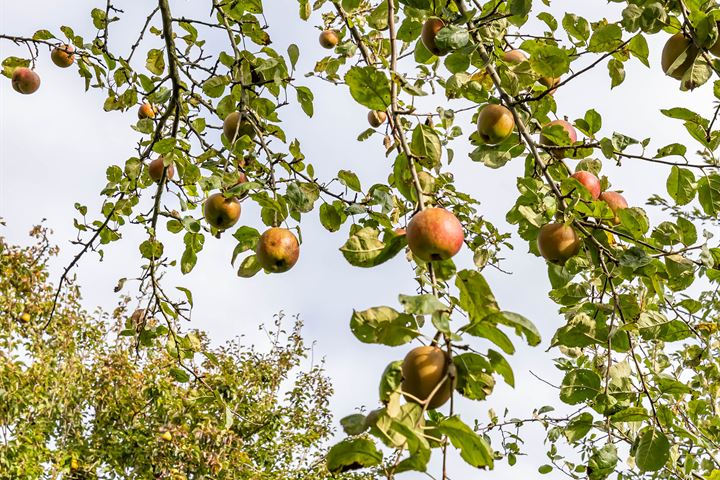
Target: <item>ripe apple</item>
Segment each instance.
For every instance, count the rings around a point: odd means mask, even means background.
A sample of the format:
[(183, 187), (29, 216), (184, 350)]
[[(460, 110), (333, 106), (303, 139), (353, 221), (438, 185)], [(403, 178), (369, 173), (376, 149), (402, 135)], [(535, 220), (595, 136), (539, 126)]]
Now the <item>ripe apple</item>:
[(611, 191), (607, 191), (600, 194), (600, 199), (604, 201), (615, 215), (613, 221), (616, 225), (620, 224), (620, 219), (618, 215), (618, 211), (628, 207), (628, 204), (624, 196), (617, 192)]
[[(160, 181), (162, 177), (163, 169), (165, 168), (163, 156), (160, 156), (149, 163), (148, 168), (148, 172), (150, 177), (156, 182)], [(167, 168), (166, 177), (169, 180), (173, 178), (175, 171), (174, 164), (170, 163)]]
[(387, 119), (387, 115), (385, 111), (377, 110), (372, 110), (368, 112), (367, 118), (369, 123), (373, 128), (377, 128), (381, 126)]
[(570, 226), (562, 223), (551, 223), (543, 226), (540, 230), (537, 239), (538, 248), (541, 254), (544, 258), (552, 263), (563, 264), (570, 258), (578, 253), (581, 245), (581, 241), (574, 229)]
[(267, 230), (261, 235), (256, 248), (256, 256), (259, 263), (265, 270), (274, 273), (281, 273), (290, 270), (296, 263), (299, 257), (299, 243), (296, 236), (289, 230), (284, 228), (274, 227)]
[(237, 139), (245, 135), (249, 136), (251, 138), (255, 138), (256, 132), (251, 122), (246, 119), (244, 115), (237, 111), (229, 114), (225, 119), (223, 125), (223, 132), (226, 138), (232, 143)]
[(497, 145), (512, 135), (515, 125), (514, 117), (510, 110), (501, 105), (493, 104), (488, 104), (480, 110), (477, 121), (477, 130), (480, 138), (486, 145)]
[(521, 50), (514, 49), (507, 51), (503, 54), (503, 61), (509, 64), (513, 65), (517, 65), (523, 62), (528, 60), (527, 57)]
[(66, 68), (71, 66), (74, 62), (74, 46), (64, 44), (54, 48), (51, 53), (51, 59), (53, 63), (57, 66), (61, 68)]
[(442, 56), (448, 52), (441, 49), (436, 45), (436, 37), (438, 33), (445, 25), (444, 21), (436, 17), (429, 17), (423, 25), (421, 35), (421, 41), (428, 51), (437, 56)]
[(590, 193), (593, 199), (597, 200), (600, 196), (601, 190), (601, 184), (599, 179), (593, 173), (586, 171), (579, 171), (571, 175), (571, 177), (579, 181)]
[(14, 90), (22, 94), (32, 94), (38, 90), (41, 82), (38, 74), (29, 68), (25, 67), (19, 67), (14, 70), (11, 82)]
[(403, 378), (401, 386), (402, 391), (408, 395), (404, 395), (407, 402), (427, 401), (434, 390), (443, 382), (428, 403), (428, 409), (436, 409), (448, 401), (452, 393), (453, 387), (452, 382), (447, 375), (451, 361), (446, 352), (435, 346), (421, 346), (413, 349), (408, 353), (403, 361), (401, 368)]
[[(567, 132), (570, 140), (570, 143), (573, 144), (577, 141), (577, 133), (574, 127), (568, 122), (564, 120), (555, 120), (550, 122), (545, 126), (559, 125)], [(550, 152), (554, 157), (559, 158), (563, 158), (568, 154), (568, 149), (552, 149)], [(553, 141), (547, 138), (541, 133), (540, 138), (540, 145), (554, 146), (556, 145)]]
[[(685, 73), (692, 65), (698, 53), (697, 49), (693, 44), (691, 40), (687, 38), (681, 33), (677, 33), (668, 39), (662, 51), (661, 60), (661, 65), (664, 73), (678, 80), (682, 79)], [(668, 72), (670, 68), (685, 50), (687, 53), (687, 58), (669, 74)]]
[(138, 118), (141, 119), (149, 118), (151, 119), (155, 117), (157, 110), (151, 103), (145, 102), (138, 108)]
[(459, 251), (464, 241), (464, 234), (462, 225), (454, 214), (442, 208), (426, 208), (413, 216), (407, 226), (407, 235), (408, 245), (413, 254), (424, 261), (432, 261), (449, 259)]
[(322, 47), (326, 49), (331, 49), (338, 45), (339, 41), (339, 37), (336, 31), (331, 29), (321, 31), (319, 38), (319, 42)]
[(212, 226), (220, 230), (224, 230), (233, 226), (239, 219), (241, 212), (241, 206), (238, 200), (234, 198), (225, 198), (222, 193), (216, 193), (209, 196), (205, 201), (203, 210), (206, 221)]

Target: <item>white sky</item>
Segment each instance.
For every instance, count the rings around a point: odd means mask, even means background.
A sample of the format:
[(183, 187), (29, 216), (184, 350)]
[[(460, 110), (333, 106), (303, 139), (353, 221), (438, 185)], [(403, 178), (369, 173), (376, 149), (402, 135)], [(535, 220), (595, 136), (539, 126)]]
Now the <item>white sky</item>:
[[(363, 405), (376, 409), (378, 378), (388, 362), (403, 357), (405, 349), (362, 344), (353, 337), (348, 327), (352, 310), (387, 304), (398, 308), (397, 295), (415, 291), (411, 266), (400, 256), (377, 268), (367, 270), (350, 267), (337, 250), (347, 238), (347, 227), (331, 235), (320, 226), (316, 211), (304, 217), (300, 262), (288, 273), (277, 275), (258, 274), (252, 279), (239, 279), (229, 263), (235, 241), (228, 235), (220, 241), (208, 236), (194, 271), (186, 277), (174, 272), (166, 276), (166, 285), (191, 287), (195, 300), (193, 327), (207, 330), (217, 343), (241, 334), (262, 345), (263, 341), (256, 328), (261, 322), (270, 323), (275, 312), (299, 313), (305, 322), (304, 335), (308, 342), (316, 341), (315, 355), (325, 357), (336, 392), (332, 403), (338, 419)], [(132, 157), (138, 136), (129, 126), (136, 120), (136, 111), (103, 113), (103, 97), (96, 91), (86, 92), (74, 69), (59, 70), (50, 61), (48, 52), (42, 51), (37, 69), (43, 81), (38, 93), (27, 96), (14, 93), (8, 79), (0, 78), (0, 215), (9, 225), (1, 233), (11, 242), (28, 243), (27, 231), (44, 217), (55, 232), (54, 239), (63, 249), (53, 265), (54, 281), (78, 249), (68, 242), (75, 238), (73, 203), (88, 204), (90, 215), (97, 215), (106, 168)], [(355, 139), (366, 127), (366, 110), (353, 102), (346, 89), (301, 76), (327, 53), (317, 45), (316, 15), (308, 24), (298, 20), (296, 0), (274, 0), (267, 14), (275, 49), (283, 53), (291, 41), (302, 46), (297, 78), (315, 92), (315, 118), (309, 119), (294, 105), (280, 111), (288, 138), (300, 138), (304, 153), (321, 178), (330, 179), (340, 168), (358, 172), (364, 186), (386, 179), (392, 160), (385, 158), (380, 137), (359, 144)], [(664, 76), (659, 68), (659, 56), (666, 33), (649, 38), (651, 70), (632, 60), (626, 64), (627, 81), (611, 93), (605, 64), (564, 87), (556, 94), (560, 115), (578, 119), (591, 107), (603, 115), (603, 135), (618, 131), (639, 139), (654, 137), (649, 153), (668, 143), (688, 140), (681, 123), (663, 117), (658, 109), (679, 106), (690, 108), (707, 117), (713, 112), (711, 84), (693, 93), (681, 93), (676, 82)], [(558, 352), (546, 352), (550, 339), (563, 320), (546, 295), (549, 288), (544, 261), (527, 254), (527, 245), (515, 236), (516, 250), (505, 252), (507, 276), (489, 268), (484, 272), (502, 308), (530, 317), (543, 334), (543, 344), (533, 349), (516, 340), (518, 352), (509, 359), (515, 371), (517, 388), (511, 389), (500, 380), (489, 402), (460, 401), (458, 411), (469, 424), (476, 418), (485, 423), (489, 408), (524, 418), (541, 405), (560, 404), (555, 391), (529, 374), (529, 370), (558, 385), (561, 378), (551, 362)], [(515, 178), (523, 173), (522, 158), (499, 170), (491, 170), (468, 159), (469, 143), (462, 138), (453, 144), (457, 156), (449, 169), (456, 174), (458, 187), (482, 200), (481, 212), (504, 231), (516, 231), (503, 220), (516, 197)], [(87, 307), (111, 310), (117, 302), (112, 290), (119, 278), (138, 275), (140, 262), (137, 246), (145, 236), (139, 228), (125, 229), (124, 239), (107, 248), (103, 263), (90, 253), (76, 270)], [(0, 1), (0, 32), (28, 36), (43, 27), (59, 34), (59, 25), (71, 25), (88, 40), (95, 34), (88, 12), (102, 2)], [(642, 205), (652, 192), (665, 192), (666, 167), (626, 161), (621, 169), (606, 162), (603, 172), (633, 205)], [(451, 478), (502, 479), (511, 473), (537, 475), (537, 468), (546, 462), (543, 430), (527, 426), (526, 453), (512, 469), (500, 461), (494, 473), (477, 472), (453, 456), (450, 465)], [(111, 48), (124, 54), (151, 6), (137, 8), (138, 2), (116, 1), (118, 7), (126, 10), (127, 20), (111, 25)], [(584, 15), (593, 20), (619, 18), (619, 9), (602, 1), (555, 1), (551, 10), (561, 19), (565, 10)], [(240, 223), (262, 229), (257, 210), (245, 201)], [(171, 1), (175, 15), (209, 11), (187, 0)], [(169, 254), (181, 255), (181, 237), (162, 232), (161, 237)], [(0, 56), (27, 56), (27, 51), (2, 40)], [(471, 267), (471, 254), (465, 249), (456, 259), (459, 268)], [(459, 108), (439, 97), (426, 104)], [(470, 134), (469, 113), (459, 120)], [(400, 478), (427, 478), (419, 473), (407, 473)], [(485, 350), (489, 345), (477, 339), (474, 344)], [(555, 472), (544, 478), (561, 478)], [(439, 472), (435, 461), (431, 473)]]

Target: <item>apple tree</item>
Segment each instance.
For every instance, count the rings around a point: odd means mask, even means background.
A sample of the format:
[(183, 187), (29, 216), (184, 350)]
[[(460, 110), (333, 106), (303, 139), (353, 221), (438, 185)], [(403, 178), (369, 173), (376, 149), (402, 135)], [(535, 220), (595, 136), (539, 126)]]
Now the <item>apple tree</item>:
[[(60, 280), (59, 293), (70, 271), (86, 253), (122, 239), (123, 230), (139, 224), (148, 235), (138, 247), (146, 260), (138, 276), (139, 308), (160, 322), (138, 321), (133, 334), (142, 348), (175, 351), (175, 373), (184, 360), (176, 345), (193, 341), (180, 325), (192, 304), (191, 291), (174, 297), (161, 279), (169, 267), (191, 273), (207, 240), (234, 242), (239, 277), (287, 271), (299, 260), (302, 217), (315, 211), (326, 230), (348, 234), (339, 252), (352, 266), (371, 269), (405, 252), (418, 284), (415, 292), (399, 292), (397, 305), (348, 306), (350, 328), (359, 341), (397, 347), (398, 360), (379, 373), (378, 409), (341, 419), (347, 437), (331, 448), (325, 461), (333, 474), (363, 468), (389, 479), (404, 471), (426, 471), (434, 449), (442, 456), (442, 471), (432, 478), (449, 478), (448, 451), (454, 448), (469, 465), (486, 470), (499, 460), (514, 464), (521, 451), (520, 427), (532, 421), (547, 428), (547, 462), (539, 473), (561, 472), (571, 478), (720, 478), (717, 418), (717, 288), (720, 252), (711, 232), (720, 211), (720, 177), (715, 152), (720, 142), (716, 121), (720, 106), (696, 113), (683, 106), (660, 110), (692, 138), (692, 144), (625, 135), (604, 124), (600, 108), (590, 104), (582, 118), (568, 119), (553, 94), (583, 75), (606, 76), (610, 89), (624, 82), (627, 62), (658, 63), (688, 96), (710, 89), (720, 98), (719, 5), (695, 0), (615, 0), (623, 12), (617, 18), (589, 19), (571, 11), (558, 13), (546, 0), (382, 0), (299, 0), (299, 21), (315, 21), (328, 56), (319, 60), (306, 81), (295, 68), (301, 50), (294, 43), (279, 51), (271, 46), (261, 0), (209, 1), (207, 17), (179, 16), (168, 0), (159, 0), (149, 10), (136, 42), (119, 52), (110, 48), (113, 27), (126, 14), (111, 1), (91, 12), (95, 36), (85, 39), (69, 27), (35, 32), (32, 36), (0, 36), (30, 49), (30, 58), (8, 57), (2, 63), (17, 92), (29, 94), (40, 86), (31, 65), (47, 57), (40, 52), (52, 48), (51, 58), (57, 66), (74, 65), (87, 86), (106, 92), (105, 111), (138, 109), (139, 121), (132, 126), (144, 136), (133, 156), (108, 168), (101, 213), (88, 219), (86, 206), (78, 205), (81, 249)], [(454, 400), (458, 394), (481, 403), (500, 380), (514, 386), (512, 355), (518, 340), (536, 346), (542, 341), (531, 319), (500, 307), (483, 272), (499, 265), (504, 251), (515, 246), (547, 263), (549, 298), (558, 304), (560, 326), (550, 342), (560, 356), (554, 362), (563, 375), (557, 401), (575, 409), (568, 415), (552, 416), (552, 407), (538, 407), (530, 418), (466, 419), (455, 413)], [(343, 85), (349, 99), (368, 109), (368, 128), (357, 141), (377, 141), (386, 158), (387, 182), (366, 186), (353, 171), (317, 172), (293, 133), (279, 127), (283, 107), (293, 101), (312, 117), (314, 81)], [(449, 168), (450, 162), (475, 162), (479, 171), (524, 161), (514, 205), (507, 205), (507, 221), (517, 227), (521, 245), (484, 218), (473, 192), (459, 191)], [(666, 190), (648, 199), (647, 206), (630, 205), (604, 173), (602, 165), (633, 160), (667, 174)], [(241, 224), (241, 202), (259, 204), (264, 232)], [(165, 253), (163, 241), (171, 235), (182, 235), (185, 248), (179, 259)], [(667, 40), (661, 53), (651, 56), (647, 39), (657, 34)], [(464, 265), (452, 259), (461, 248), (473, 251), (474, 264)], [(454, 146), (467, 141), (474, 147), (469, 158), (455, 158)], [(55, 310), (51, 307), (44, 324), (51, 329)], [(462, 112), (472, 112), (472, 122), (460, 122)], [(345, 189), (332, 189), (335, 178)]]

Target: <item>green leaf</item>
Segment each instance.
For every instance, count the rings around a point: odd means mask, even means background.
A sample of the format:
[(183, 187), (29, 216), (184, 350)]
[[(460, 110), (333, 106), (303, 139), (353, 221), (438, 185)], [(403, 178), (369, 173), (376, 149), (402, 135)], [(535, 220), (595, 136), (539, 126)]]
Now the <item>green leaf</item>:
[(171, 367), (169, 370), (170, 375), (177, 381), (181, 383), (186, 383), (190, 381), (190, 375), (183, 369), (179, 367)]
[(390, 363), (385, 369), (381, 377), (381, 380), (379, 386), (379, 395), (380, 401), (386, 404), (389, 402), (391, 394), (400, 390), (402, 379), (402, 372), (401, 368), (403, 361), (399, 360)]
[(650, 417), (647, 411), (644, 407), (628, 407), (614, 414), (610, 417), (610, 421), (614, 423), (629, 422), (634, 422), (643, 421)]
[(413, 131), (410, 148), (413, 155), (417, 156), (419, 163), (427, 168), (434, 168), (440, 164), (442, 149), (440, 138), (433, 128), (422, 124), (418, 124)]
[(581, 46), (587, 41), (590, 36), (590, 23), (584, 18), (574, 14), (566, 13), (563, 18), (562, 24), (569, 37), (576, 39)]
[(484, 320), (511, 327), (514, 329), (517, 335), (524, 335), (529, 345), (534, 346), (540, 344), (541, 340), (540, 334), (535, 325), (529, 320), (523, 316), (516, 313), (505, 311), (493, 313), (484, 319)]
[(588, 462), (587, 468), (588, 480), (604, 480), (614, 472), (618, 461), (616, 445), (609, 443), (600, 448), (595, 448)]
[(165, 67), (165, 63), (164, 54), (162, 50), (158, 49), (151, 49), (148, 53), (146, 63), (146, 67), (148, 70), (156, 75), (162, 75), (164, 71)]
[(399, 297), (399, 302), (403, 306), (406, 313), (416, 315), (428, 315), (440, 311), (449, 310), (449, 307), (443, 303), (433, 294), (426, 294), (410, 296), (400, 294)]
[(405, 235), (395, 235), (389, 238), (388, 243), (383, 243), (378, 237), (379, 231), (371, 227), (364, 227), (349, 238), (347, 242), (339, 249), (347, 261), (354, 266), (366, 268), (377, 266), (392, 258), (404, 248), (407, 241)]
[(611, 59), (608, 63), (608, 67), (609, 73), (611, 80), (611, 89), (621, 84), (625, 80), (625, 75), (624, 64), (620, 61), (616, 59)]
[(583, 369), (575, 369), (566, 374), (561, 384), (560, 399), (567, 404), (573, 405), (593, 399), (600, 392), (601, 386), (601, 380), (597, 373), (591, 370)]
[(351, 319), (350, 326), (353, 333), (361, 342), (382, 344), (390, 346), (396, 346), (405, 344), (418, 336), (418, 326), (413, 315), (401, 313), (389, 307), (382, 306), (360, 311), (354, 311)]
[(539, 76), (556, 78), (565, 74), (569, 71), (570, 59), (567, 51), (553, 45), (545, 44), (533, 50), (529, 61), (532, 68)]
[(485, 439), (476, 433), (457, 416), (453, 416), (444, 419), (437, 424), (437, 429), (448, 437), (453, 445), (460, 450), (461, 457), (469, 464), (477, 468), (493, 468), (493, 452), (490, 446)]
[(514, 380), (514, 374), (512, 368), (505, 358), (499, 353), (489, 348), (487, 356), (490, 361), (494, 371), (502, 376), (505, 382), (512, 387), (516, 386), (515, 385)]
[(568, 442), (573, 443), (578, 441), (585, 437), (585, 435), (589, 432), (593, 425), (593, 417), (591, 413), (584, 412), (571, 419), (567, 424), (563, 433), (567, 437)]
[(664, 467), (669, 459), (670, 453), (670, 443), (664, 433), (651, 427), (649, 427), (640, 432), (639, 439), (635, 453), (635, 462), (638, 468), (642, 471), (657, 471)]
[(436, 36), (435, 40), (438, 48), (444, 51), (450, 51), (457, 50), (468, 44), (469, 40), (469, 31), (464, 27), (450, 24), (452, 25), (447, 25), (440, 30)]
[(328, 470), (332, 473), (338, 473), (370, 467), (380, 464), (383, 458), (383, 454), (378, 450), (373, 442), (364, 438), (358, 438), (356, 439), (347, 439), (333, 446), (328, 452), (326, 459)]
[(205, 94), (212, 98), (219, 98), (223, 96), (225, 89), (229, 82), (229, 78), (224, 75), (222, 76), (214, 76), (209, 78), (203, 82), (202, 89)]
[(622, 30), (620, 26), (615, 24), (606, 24), (608, 25), (603, 25), (594, 31), (589, 43), (588, 50), (592, 52), (608, 52), (619, 46), (622, 42)]
[(293, 43), (288, 46), (287, 50), (289, 59), (290, 59), (291, 65), (293, 69), (294, 69), (296, 65), (299, 58), (299, 49), (297, 45)]
[(296, 87), (297, 101), (301, 104), (302, 109), (308, 117), (312, 117), (314, 112), (313, 108), (313, 104), (314, 96), (311, 90), (307, 87), (303, 86)]
[(286, 196), (289, 205), (296, 210), (302, 213), (309, 213), (314, 207), (314, 203), (318, 200), (320, 193), (318, 186), (314, 183), (307, 182), (294, 182), (287, 185)]
[(720, 211), (720, 175), (714, 173), (701, 177), (698, 183), (698, 198), (701, 206), (706, 214), (714, 217), (717, 216)]
[(248, 278), (253, 276), (259, 272), (262, 268), (255, 255), (254, 254), (247, 257), (242, 261), (237, 273), (240, 277), (244, 278)]
[(456, 285), (460, 292), (459, 297), (459, 306), (468, 313), (471, 323), (479, 322), (489, 315), (499, 311), (495, 298), (487, 282), (479, 272), (472, 270), (463, 270), (457, 273)]
[(343, 218), (337, 208), (332, 204), (324, 203), (319, 207), (320, 222), (327, 230), (331, 232), (335, 232), (339, 230), (343, 222)]
[(453, 361), (457, 370), (457, 382), (455, 389), (462, 395), (473, 400), (485, 400), (492, 393), (495, 383), (491, 374), (493, 370), (491, 364), (483, 357), (475, 353), (464, 353), (453, 357)]
[(365, 415), (361, 414), (352, 414), (341, 419), (340, 423), (343, 428), (344, 432), (348, 435), (358, 435), (364, 432), (367, 428), (365, 419)]
[(340, 170), (338, 173), (338, 178), (342, 184), (354, 191), (358, 192), (362, 192), (361, 184), (358, 177), (354, 172), (347, 170)]
[(360, 104), (372, 110), (386, 110), (391, 101), (390, 94), (390, 82), (382, 71), (372, 67), (351, 67), (345, 77), (345, 81), (350, 89), (351, 96)]

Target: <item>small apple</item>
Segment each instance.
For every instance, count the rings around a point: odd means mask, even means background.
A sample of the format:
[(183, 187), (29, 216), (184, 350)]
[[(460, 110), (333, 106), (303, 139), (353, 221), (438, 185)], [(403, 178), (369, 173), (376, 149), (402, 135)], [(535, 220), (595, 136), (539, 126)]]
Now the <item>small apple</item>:
[(515, 49), (507, 51), (503, 54), (503, 61), (509, 64), (513, 65), (517, 65), (523, 62), (528, 60), (527, 56), (520, 50)]
[(22, 321), (27, 323), (28, 322), (31, 320), (31, 316), (29, 313), (25, 312), (20, 316), (20, 318)]
[[(570, 144), (577, 142), (577, 133), (574, 127), (568, 122), (564, 120), (555, 120), (548, 123), (545, 127), (556, 125), (561, 126), (567, 133), (570, 140)], [(550, 154), (557, 158), (564, 158), (568, 154), (568, 149), (551, 149)], [(547, 138), (541, 133), (540, 138), (540, 145), (555, 146), (557, 145), (551, 140)]]
[(578, 253), (581, 245), (581, 241), (573, 227), (562, 223), (551, 223), (543, 226), (540, 230), (537, 239), (538, 248), (542, 256), (551, 263), (563, 264), (570, 258)]
[(537, 81), (550, 90), (548, 95), (554, 95), (557, 85), (560, 83), (561, 79), (560, 77), (542, 77)]
[(515, 127), (515, 123), (513, 115), (510, 110), (501, 105), (493, 104), (488, 104), (480, 110), (477, 120), (477, 130), (480, 138), (486, 145), (496, 145), (502, 142), (511, 136)]
[(231, 227), (237, 223), (241, 213), (241, 206), (238, 200), (234, 198), (225, 198), (222, 193), (216, 193), (209, 196), (205, 201), (203, 210), (206, 221), (212, 226), (220, 230), (224, 230)]
[(369, 123), (373, 128), (377, 128), (381, 126), (387, 119), (387, 115), (385, 111), (377, 110), (372, 110), (368, 112), (367, 118)]
[(339, 37), (336, 31), (331, 29), (321, 31), (319, 38), (319, 42), (322, 47), (326, 49), (331, 49), (338, 45), (339, 41)]
[[(691, 40), (687, 38), (681, 33), (677, 33), (669, 38), (663, 48), (661, 58), (661, 65), (664, 73), (677, 80), (681, 80), (687, 71), (692, 65), (698, 53), (697, 49), (693, 44)], [(671, 72), (668, 73), (671, 67), (684, 52), (687, 52), (686, 59)]]
[(424, 261), (433, 261), (449, 259), (458, 253), (464, 242), (464, 234), (462, 225), (454, 214), (442, 208), (426, 208), (413, 216), (407, 226), (407, 235), (408, 245), (413, 254)]
[[(164, 162), (164, 158), (161, 156), (151, 161), (148, 165), (148, 171), (149, 175), (155, 182), (159, 182), (162, 177), (162, 174), (165, 167)], [(173, 178), (175, 171), (174, 165), (172, 162), (167, 166), (166, 177), (169, 180)]]
[(436, 37), (438, 33), (445, 25), (444, 21), (439, 18), (433, 17), (429, 17), (423, 25), (421, 35), (421, 41), (428, 51), (437, 56), (442, 56), (448, 52), (439, 48), (436, 43)]
[(621, 223), (620, 219), (618, 215), (618, 211), (628, 207), (628, 204), (624, 196), (617, 192), (611, 191), (607, 191), (600, 194), (600, 199), (606, 203), (614, 214), (615, 215), (613, 221), (616, 226)]
[(165, 441), (170, 442), (168, 441), (172, 441), (173, 437), (171, 432), (169, 431), (164, 431), (166, 432), (162, 433), (161, 438)]
[(601, 190), (601, 184), (599, 179), (593, 173), (586, 171), (579, 171), (571, 175), (571, 177), (579, 181), (590, 193), (593, 199), (597, 200), (600, 196)]
[(64, 44), (54, 48), (51, 53), (51, 59), (53, 63), (57, 66), (61, 68), (68, 68), (73, 64), (75, 59), (74, 54), (74, 46)]
[[(401, 368), (403, 380), (401, 386), (402, 391), (409, 395), (404, 395), (406, 401), (415, 403), (428, 401), (428, 409), (436, 409), (448, 401), (452, 393), (453, 387), (451, 379), (447, 376), (451, 361), (446, 352), (435, 346), (422, 346), (412, 349), (404, 358)], [(437, 390), (430, 400), (429, 397), (437, 387)], [(438, 385), (443, 382), (439, 389)]]
[(25, 67), (19, 67), (14, 70), (11, 82), (14, 90), (22, 94), (32, 94), (38, 90), (41, 82), (38, 74), (29, 68)]
[(145, 102), (138, 108), (138, 118), (141, 119), (149, 118), (151, 119), (155, 117), (157, 110), (153, 104)]
[(274, 273), (281, 273), (290, 270), (296, 263), (299, 257), (299, 243), (296, 236), (289, 230), (284, 228), (274, 227), (267, 230), (261, 235), (256, 248), (256, 256), (259, 263), (265, 270)]
[(256, 135), (256, 131), (251, 122), (245, 118), (245, 116), (241, 113), (236, 111), (229, 114), (225, 119), (223, 125), (223, 133), (230, 143), (233, 143), (236, 139), (246, 135), (253, 139)]

